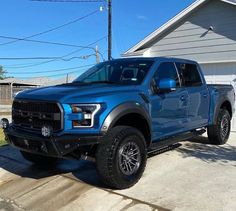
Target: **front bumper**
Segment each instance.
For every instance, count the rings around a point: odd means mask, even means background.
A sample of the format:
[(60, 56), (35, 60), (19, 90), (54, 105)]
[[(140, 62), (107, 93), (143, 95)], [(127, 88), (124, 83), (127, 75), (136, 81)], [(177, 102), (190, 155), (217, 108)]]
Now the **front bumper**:
[(63, 157), (68, 154), (84, 146), (90, 146), (95, 144), (99, 144), (103, 138), (103, 136), (95, 135), (72, 135), (68, 134), (60, 135), (54, 135), (51, 137), (46, 138), (39, 134), (32, 133), (18, 129), (12, 126), (11, 126), (4, 130), (4, 132), (6, 137), (6, 141), (12, 146), (21, 150), (37, 154), (56, 157)]

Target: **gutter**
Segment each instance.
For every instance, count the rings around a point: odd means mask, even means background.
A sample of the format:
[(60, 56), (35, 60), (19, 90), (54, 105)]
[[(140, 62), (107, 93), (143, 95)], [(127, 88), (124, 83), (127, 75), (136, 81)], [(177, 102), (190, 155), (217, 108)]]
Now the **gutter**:
[(217, 61), (206, 61), (202, 62), (200, 61), (197, 63), (202, 64), (217, 64), (232, 63), (236, 63), (236, 60), (221, 60)]

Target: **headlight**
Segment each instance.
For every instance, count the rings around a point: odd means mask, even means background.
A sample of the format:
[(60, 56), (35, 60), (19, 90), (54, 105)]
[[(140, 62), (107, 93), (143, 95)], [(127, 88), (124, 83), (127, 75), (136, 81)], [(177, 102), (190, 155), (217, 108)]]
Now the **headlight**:
[(101, 106), (100, 104), (72, 104), (71, 107), (73, 114), (83, 114), (80, 116), (82, 117), (77, 120), (73, 120), (72, 123), (72, 124), (74, 128), (79, 127), (93, 127), (94, 125), (94, 117), (96, 113), (100, 110)]

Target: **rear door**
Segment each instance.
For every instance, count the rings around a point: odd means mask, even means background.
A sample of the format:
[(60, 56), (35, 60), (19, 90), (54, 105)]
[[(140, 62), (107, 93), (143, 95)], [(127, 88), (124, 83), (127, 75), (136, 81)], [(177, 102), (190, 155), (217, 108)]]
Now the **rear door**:
[(179, 74), (182, 80), (182, 84), (186, 89), (188, 93), (188, 97), (189, 97), (188, 101), (187, 118), (188, 124), (187, 126), (189, 130), (195, 129), (203, 126), (207, 125), (208, 121), (209, 111), (209, 94), (206, 83), (204, 81), (200, 73), (199, 67), (195, 64), (189, 63), (176, 63), (177, 68), (179, 72)]
[(164, 62), (159, 65), (156, 72), (153, 77), (153, 80), (158, 81), (167, 78), (172, 79), (176, 81), (177, 89), (172, 92), (162, 93), (156, 94), (158, 93), (153, 93), (150, 98), (151, 102), (151, 111), (153, 130), (153, 140), (155, 140), (168, 136), (178, 133), (182, 132), (187, 129), (185, 128), (187, 120), (187, 116), (188, 94), (185, 88), (181, 86), (180, 78), (177, 71), (175, 64), (171, 62)]

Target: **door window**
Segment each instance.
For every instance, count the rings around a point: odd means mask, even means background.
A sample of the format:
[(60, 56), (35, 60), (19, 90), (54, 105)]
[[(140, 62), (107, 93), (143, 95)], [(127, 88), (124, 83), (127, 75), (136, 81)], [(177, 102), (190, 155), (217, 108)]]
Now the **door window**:
[(179, 73), (181, 77), (183, 86), (188, 87), (200, 86), (202, 85), (202, 81), (198, 70), (197, 65), (193, 64), (180, 63), (176, 63), (176, 65), (178, 69)]
[(180, 83), (178, 74), (176, 69), (174, 63), (168, 62), (163, 62), (165, 63), (161, 63), (156, 72), (154, 76), (155, 83), (156, 81), (158, 84), (160, 80), (165, 79), (172, 79), (176, 81), (176, 87), (180, 87)]

